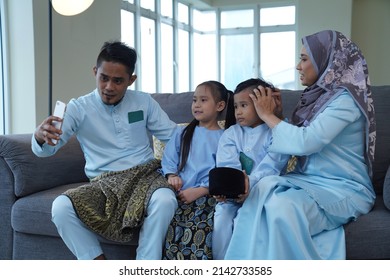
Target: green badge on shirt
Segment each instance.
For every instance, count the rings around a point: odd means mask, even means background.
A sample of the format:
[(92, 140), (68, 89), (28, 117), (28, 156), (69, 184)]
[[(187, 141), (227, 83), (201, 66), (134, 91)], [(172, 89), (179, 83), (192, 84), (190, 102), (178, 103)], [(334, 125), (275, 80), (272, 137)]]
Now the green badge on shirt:
[(144, 120), (144, 118), (143, 111), (141, 110), (137, 110), (139, 111), (128, 112), (128, 121), (129, 123), (133, 123)]
[(248, 175), (250, 175), (251, 172), (253, 167), (253, 160), (242, 152), (240, 152), (240, 157), (239, 157), (242, 167), (243, 171), (244, 169), (246, 173)]

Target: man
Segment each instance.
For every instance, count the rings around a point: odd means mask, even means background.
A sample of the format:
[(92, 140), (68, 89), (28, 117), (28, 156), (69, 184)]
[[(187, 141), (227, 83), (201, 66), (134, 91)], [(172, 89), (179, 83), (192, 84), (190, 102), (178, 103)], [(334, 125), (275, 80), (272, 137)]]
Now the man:
[[(63, 119), (53, 116), (46, 118), (37, 128), (32, 138), (32, 149), (35, 154), (42, 157), (53, 155), (75, 134), (80, 142), (86, 160), (85, 173), (91, 179), (90, 183), (68, 191), (56, 198), (52, 206), (52, 219), (66, 245), (78, 259), (106, 259), (98, 240), (99, 235), (111, 240), (125, 242), (132, 239), (134, 231), (141, 226), (137, 251), (137, 259), (161, 259), (162, 247), (168, 226), (178, 205), (174, 193), (169, 187), (166, 181), (159, 172), (159, 162), (154, 159), (148, 136), (148, 131), (164, 142), (168, 141), (176, 125), (149, 94), (127, 90), (137, 78), (134, 71), (137, 55), (135, 50), (120, 42), (105, 42), (99, 54), (96, 65), (93, 69), (96, 79), (97, 89), (90, 93), (70, 101)], [(53, 121), (63, 122), (61, 129), (54, 128)], [(52, 141), (57, 140), (57, 145)]]

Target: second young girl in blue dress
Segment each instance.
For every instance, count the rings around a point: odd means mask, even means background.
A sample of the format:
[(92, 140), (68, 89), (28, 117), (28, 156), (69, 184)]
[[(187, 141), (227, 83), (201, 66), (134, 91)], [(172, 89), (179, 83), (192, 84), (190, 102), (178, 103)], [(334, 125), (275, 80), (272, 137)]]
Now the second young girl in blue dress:
[[(193, 121), (185, 127), (178, 127), (174, 135), (166, 145), (162, 160), (162, 170), (169, 183), (176, 190), (179, 206), (169, 227), (163, 252), (163, 259), (212, 259), (211, 245), (214, 208), (216, 202), (214, 198), (208, 195), (209, 172), (215, 165), (218, 143), (223, 131), (218, 123), (220, 116), (228, 104), (230, 93), (222, 84), (216, 81), (207, 81), (197, 86), (193, 98), (192, 107)], [(234, 121), (234, 115), (226, 114), (226, 128)]]

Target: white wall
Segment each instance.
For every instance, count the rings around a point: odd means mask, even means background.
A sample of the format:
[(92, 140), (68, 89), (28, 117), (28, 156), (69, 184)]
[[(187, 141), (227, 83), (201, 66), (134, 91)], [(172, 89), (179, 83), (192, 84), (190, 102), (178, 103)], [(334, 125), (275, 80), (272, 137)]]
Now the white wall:
[(319, 0), (299, 0), (297, 3), (297, 13), (298, 23), (297, 38), (301, 38), (307, 35), (309, 35), (322, 30), (333, 29), (341, 32), (349, 38), (351, 34), (352, 12), (352, 0), (325, 0), (327, 1)]
[[(7, 12), (9, 21), (8, 30), (9, 37), (10, 91), (11, 118), (9, 133), (32, 133), (35, 128), (49, 114), (48, 95), (48, 0), (6, 0), (8, 8)], [(52, 16), (53, 40), (53, 104), (58, 99), (68, 102), (71, 98), (80, 96), (95, 89), (95, 81), (93, 75), (92, 68), (96, 62), (96, 57), (104, 41), (116, 39), (120, 39), (120, 12), (121, 0), (95, 0), (91, 7), (83, 13), (72, 17), (61, 16), (53, 10)]]
[(390, 57), (389, 53), (390, 47), (390, 0), (354, 0), (353, 11), (353, 21), (352, 38), (359, 46), (366, 58), (369, 69), (370, 78), (373, 85), (390, 85), (390, 73), (389, 69), (390, 61)]

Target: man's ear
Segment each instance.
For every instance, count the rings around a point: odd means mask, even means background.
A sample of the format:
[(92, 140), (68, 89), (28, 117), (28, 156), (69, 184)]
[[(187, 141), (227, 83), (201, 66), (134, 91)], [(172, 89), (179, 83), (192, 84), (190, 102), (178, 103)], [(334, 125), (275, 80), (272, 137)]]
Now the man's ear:
[(132, 76), (130, 77), (128, 86), (130, 86), (136, 81), (137, 77), (137, 75), (133, 74), (134, 75), (130, 75)]
[(95, 65), (92, 70), (93, 70), (93, 73), (96, 78), (97, 72), (97, 68)]

